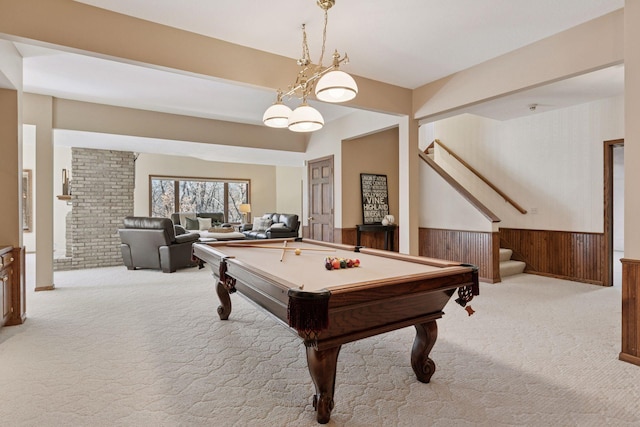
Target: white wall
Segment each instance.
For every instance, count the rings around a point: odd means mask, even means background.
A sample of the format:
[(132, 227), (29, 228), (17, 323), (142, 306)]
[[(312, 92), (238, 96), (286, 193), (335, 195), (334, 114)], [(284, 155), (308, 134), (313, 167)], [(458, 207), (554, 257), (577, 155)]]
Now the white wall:
[[(61, 258), (66, 256), (66, 217), (72, 210), (71, 202), (62, 200), (55, 198), (53, 206), (54, 210), (53, 214), (54, 234), (53, 232), (54, 242), (54, 258)], [(69, 172), (69, 179), (73, 182), (72, 159), (72, 148), (66, 146), (54, 145), (54, 160), (53, 165), (54, 175), (53, 180), (54, 196), (63, 194), (62, 187), (62, 170), (65, 169)]]
[(301, 220), (302, 217), (302, 193), (303, 189), (302, 185), (305, 168), (301, 167), (288, 167), (280, 166), (276, 168), (276, 187), (277, 189), (276, 212), (281, 213), (288, 213), (297, 214)]
[(624, 138), (624, 106), (622, 97), (616, 97), (543, 113), (533, 113), (529, 116), (502, 122), (467, 114), (435, 122), (433, 136), (439, 139), (529, 212), (524, 216), (461, 166), (443, 150), (436, 150), (436, 160), (501, 219), (500, 227), (591, 232), (603, 232), (603, 141)]
[(419, 211), (419, 227), (470, 231), (491, 232), (495, 231), (492, 222), (488, 219), (453, 188), (437, 173), (428, 165), (421, 161), (419, 166), (420, 172), (420, 199), (422, 207)]
[[(419, 227), (472, 231), (489, 232), (497, 231), (500, 223), (494, 223), (487, 218), (452, 187), (430, 167), (420, 160), (420, 202)], [(428, 123), (420, 127), (419, 138), (419, 150), (424, 151), (435, 140), (435, 123)]]
[[(54, 173), (53, 182), (54, 194), (50, 196), (54, 198), (53, 206), (54, 210), (53, 214), (54, 240), (53, 244), (54, 250), (54, 258), (64, 257), (66, 248), (66, 216), (72, 209), (71, 205), (64, 201), (59, 200), (54, 196), (62, 194), (62, 169), (65, 168), (71, 172), (71, 148), (64, 146), (54, 145), (54, 154), (53, 167)], [(35, 195), (37, 182), (36, 158), (35, 154), (36, 146), (36, 125), (23, 125), (23, 169), (32, 169), (32, 211), (33, 217), (31, 233), (23, 233), (23, 243), (27, 252), (31, 253), (36, 251), (36, 239), (37, 233), (35, 217), (37, 213), (36, 199)]]

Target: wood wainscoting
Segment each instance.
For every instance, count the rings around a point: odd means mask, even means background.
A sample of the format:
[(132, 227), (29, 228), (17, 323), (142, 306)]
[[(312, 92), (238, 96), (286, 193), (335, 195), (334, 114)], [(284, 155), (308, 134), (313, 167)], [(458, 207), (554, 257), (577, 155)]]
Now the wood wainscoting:
[(527, 265), (525, 272), (557, 278), (607, 286), (612, 286), (609, 282), (606, 265), (608, 258), (606, 251), (606, 241), (603, 233), (595, 233), (501, 228), (499, 232), (502, 247), (513, 250), (513, 259), (524, 261)]
[[(385, 243), (385, 232), (368, 232), (361, 234), (361, 246), (377, 249), (384, 249)], [(351, 245), (356, 245), (357, 241), (357, 232), (356, 228), (347, 228), (337, 229), (336, 227), (334, 234), (334, 243), (341, 243)], [(395, 229), (393, 247), (395, 252), (398, 252), (399, 242), (398, 236), (399, 234), (398, 228)], [(337, 238), (341, 238), (340, 242)]]
[(495, 232), (482, 232), (427, 228), (419, 228), (419, 255), (424, 256), (457, 261), (476, 265), (479, 269), (479, 279), (485, 282), (495, 283), (500, 281), (499, 264), (499, 234)]
[(640, 260), (626, 259), (621, 259), (622, 267), (622, 348), (618, 359), (640, 366), (640, 298), (638, 298), (640, 282)]

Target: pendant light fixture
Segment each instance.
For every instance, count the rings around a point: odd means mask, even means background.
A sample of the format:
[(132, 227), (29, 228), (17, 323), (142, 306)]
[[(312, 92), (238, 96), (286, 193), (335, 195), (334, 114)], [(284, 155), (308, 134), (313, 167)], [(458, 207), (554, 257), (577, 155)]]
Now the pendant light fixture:
[[(338, 69), (341, 63), (348, 64), (348, 57), (346, 53), (342, 58), (336, 49), (332, 64), (324, 69), (322, 62), (325, 50), (326, 31), (328, 20), (328, 10), (335, 4), (335, 0), (317, 0), (318, 6), (324, 10), (324, 22), (322, 47), (320, 59), (317, 65), (311, 65), (305, 25), (303, 24), (302, 58), (296, 61), (301, 68), (295, 82), (286, 93), (278, 90), (276, 102), (267, 109), (263, 116), (263, 123), (269, 127), (283, 128), (287, 127), (293, 132), (310, 132), (320, 129), (324, 126), (324, 119), (319, 111), (307, 104), (307, 96), (315, 89), (316, 97), (320, 100), (333, 103), (350, 101), (357, 95), (358, 89), (355, 80), (348, 74)], [(284, 97), (291, 98), (295, 96), (301, 100), (301, 104), (293, 111), (282, 102)]]
[(288, 126), (288, 121), (292, 111), (288, 106), (282, 103), (282, 92), (278, 91), (277, 99), (275, 103), (268, 108), (265, 112), (263, 116), (263, 123), (267, 126), (277, 128), (284, 128)]
[(315, 91), (316, 97), (320, 100), (327, 102), (334, 103), (345, 102), (355, 98), (358, 91), (357, 85), (354, 79), (348, 74), (338, 69), (340, 57), (337, 51), (333, 55), (334, 60), (332, 70), (323, 75), (316, 84)]

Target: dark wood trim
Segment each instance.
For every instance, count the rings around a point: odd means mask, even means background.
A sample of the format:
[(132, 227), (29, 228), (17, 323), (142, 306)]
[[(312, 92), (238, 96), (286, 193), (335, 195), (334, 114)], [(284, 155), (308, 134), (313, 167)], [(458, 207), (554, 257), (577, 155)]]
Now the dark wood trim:
[(351, 228), (334, 228), (334, 243), (341, 243), (355, 245), (357, 240), (356, 233), (356, 228), (355, 227)]
[(453, 188), (464, 198), (483, 214), (486, 218), (492, 222), (500, 222), (501, 220), (495, 214), (468, 191), (450, 175), (432, 159), (422, 152), (418, 152), (420, 158), (426, 163), (448, 183)]
[(603, 233), (576, 232), (501, 228), (499, 233), (501, 246), (513, 250), (513, 259), (523, 261), (528, 265), (524, 272), (558, 278), (600, 285), (606, 285), (606, 275), (605, 238)]
[(603, 167), (604, 185), (604, 224), (603, 228), (605, 245), (604, 249), (604, 255), (606, 262), (605, 269), (606, 285), (612, 286), (614, 282), (613, 273), (613, 249), (614, 205), (613, 200), (614, 182), (613, 149), (617, 146), (624, 146), (624, 139), (604, 141), (604, 151), (603, 155), (604, 163)]
[(640, 299), (638, 295), (640, 280), (640, 260), (621, 258), (622, 269), (622, 348), (618, 359), (640, 366), (640, 326), (638, 322), (640, 321)]
[(25, 251), (24, 247), (17, 247), (12, 249), (12, 255), (15, 261), (13, 271), (11, 295), (11, 300), (12, 312), (5, 326), (21, 325), (26, 319), (26, 300), (25, 277)]
[[(379, 232), (369, 232), (361, 234), (361, 246), (376, 249), (384, 249), (385, 243), (385, 234), (383, 230)], [(357, 242), (357, 227), (337, 229), (335, 229), (334, 236), (334, 242), (347, 244), (356, 246)], [(396, 228), (394, 233), (392, 246), (394, 252), (399, 252), (399, 228)], [(341, 237), (341, 241), (337, 240)]]
[(640, 357), (632, 356), (621, 352), (619, 355), (619, 360), (640, 366)]
[(479, 278), (484, 282), (495, 283), (500, 281), (499, 270), (499, 236), (497, 232), (485, 232), (427, 228), (419, 228), (419, 255), (428, 257), (473, 264), (478, 267)]
[(492, 268), (490, 272), (492, 278), (491, 283), (501, 282), (500, 269), (500, 239), (499, 232), (492, 232), (492, 242), (491, 246), (492, 250)]

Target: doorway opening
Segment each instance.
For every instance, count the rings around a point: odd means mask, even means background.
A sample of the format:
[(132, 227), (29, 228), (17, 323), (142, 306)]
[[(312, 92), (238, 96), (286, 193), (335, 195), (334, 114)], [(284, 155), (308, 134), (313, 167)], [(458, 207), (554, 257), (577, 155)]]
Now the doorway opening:
[(604, 230), (606, 246), (606, 254), (605, 259), (607, 263), (606, 267), (607, 277), (606, 285), (622, 287), (622, 270), (620, 259), (624, 257), (624, 139), (618, 139), (604, 142), (604, 216)]

